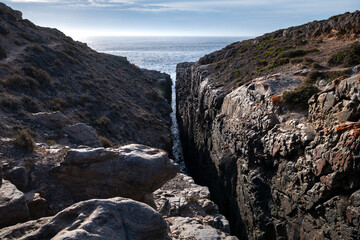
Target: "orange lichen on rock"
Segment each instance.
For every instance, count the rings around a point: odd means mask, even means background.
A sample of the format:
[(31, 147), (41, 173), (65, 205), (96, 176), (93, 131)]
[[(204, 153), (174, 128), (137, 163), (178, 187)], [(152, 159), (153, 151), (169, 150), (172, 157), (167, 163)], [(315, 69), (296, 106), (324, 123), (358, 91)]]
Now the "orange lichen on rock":
[(360, 128), (360, 122), (346, 122), (340, 125), (336, 126), (335, 130), (338, 131), (348, 131)]
[(325, 128), (324, 131), (325, 134), (327, 134), (331, 132), (331, 129)]
[(360, 73), (357, 77), (358, 82), (360, 82)]
[(228, 147), (228, 145), (223, 145), (223, 149), (229, 148)]
[(353, 135), (357, 137), (360, 136), (360, 122), (346, 122), (340, 125), (336, 126), (335, 130), (337, 131), (335, 132), (342, 131), (349, 131), (353, 130)]
[(279, 96), (274, 95), (273, 97), (272, 95), (270, 99), (271, 101), (274, 106), (278, 106), (281, 102), (281, 97)]

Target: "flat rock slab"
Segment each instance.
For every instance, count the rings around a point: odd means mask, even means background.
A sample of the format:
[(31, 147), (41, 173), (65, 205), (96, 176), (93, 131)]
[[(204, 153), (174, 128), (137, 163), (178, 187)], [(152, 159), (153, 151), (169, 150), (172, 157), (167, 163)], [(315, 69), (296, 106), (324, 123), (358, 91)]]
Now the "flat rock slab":
[(63, 128), (63, 132), (67, 134), (72, 138), (79, 144), (88, 145), (86, 146), (95, 147), (100, 147), (101, 143), (97, 136), (96, 131), (93, 127), (89, 126), (84, 123), (78, 123), (73, 125), (69, 125)]
[(179, 170), (179, 166), (171, 161), (168, 157), (166, 152), (161, 150), (137, 144), (133, 144), (117, 148), (98, 148), (70, 149), (61, 165), (54, 169), (54, 174), (59, 180), (70, 192), (76, 200), (85, 200), (95, 198), (108, 198), (120, 196), (140, 200), (146, 195), (151, 193), (162, 186), (166, 182), (175, 176)]
[(117, 239), (140, 240), (144, 239), (159, 240), (169, 239), (167, 231), (167, 225), (161, 215), (147, 205), (128, 199), (118, 197), (110, 199), (95, 199), (77, 203), (63, 210), (53, 217), (36, 220), (6, 228), (0, 230), (0, 239), (8, 240), (13, 239), (31, 240), (44, 239), (63, 240), (61, 239), (71, 240), (94, 239), (98, 240)]

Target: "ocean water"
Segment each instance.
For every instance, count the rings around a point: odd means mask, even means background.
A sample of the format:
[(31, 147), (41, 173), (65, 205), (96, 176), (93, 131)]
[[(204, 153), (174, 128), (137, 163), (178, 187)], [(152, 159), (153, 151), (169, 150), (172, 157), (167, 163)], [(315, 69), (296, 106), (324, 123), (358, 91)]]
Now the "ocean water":
[(139, 67), (164, 72), (170, 75), (173, 81), (172, 92), (172, 107), (173, 111), (171, 115), (172, 121), (172, 125), (171, 129), (173, 137), (173, 152), (174, 160), (181, 165), (182, 171), (186, 171), (185, 169), (183, 153), (179, 133), (178, 124), (176, 118), (176, 97), (175, 92), (176, 70), (176, 65), (181, 62), (191, 62), (196, 61), (203, 56), (217, 50), (221, 49), (227, 45), (234, 42), (246, 39), (241, 37), (94, 37), (85, 39), (85, 41), (89, 46), (97, 51), (115, 55), (127, 57), (128, 60)]

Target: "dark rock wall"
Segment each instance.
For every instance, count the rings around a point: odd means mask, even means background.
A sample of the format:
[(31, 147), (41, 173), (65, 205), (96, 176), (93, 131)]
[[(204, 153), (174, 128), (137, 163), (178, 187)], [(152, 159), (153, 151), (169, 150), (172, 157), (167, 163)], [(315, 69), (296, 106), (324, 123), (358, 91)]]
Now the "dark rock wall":
[[(360, 84), (356, 75), (337, 84), (328, 84), (327, 89), (310, 99), (310, 110), (308, 118), (306, 112), (288, 112), (284, 106), (278, 105), (274, 98), (284, 91), (298, 86), (301, 82), (284, 75), (275, 75), (257, 79), (230, 92), (223, 91), (224, 86), (213, 83), (206, 66), (195, 63), (184, 63), (177, 66), (177, 97), (178, 117), (187, 165), (190, 173), (198, 183), (209, 186), (213, 199), (219, 206), (223, 214), (229, 219), (233, 233), (243, 239), (356, 239), (359, 235), (359, 184), (360, 162), (359, 153), (360, 147), (358, 114)], [(337, 121), (327, 121), (327, 129), (317, 123), (325, 117), (321, 114), (324, 105), (332, 108), (332, 116), (340, 116)], [(344, 111), (349, 111), (354, 114), (340, 114)], [(324, 99), (323, 94), (333, 95)]]

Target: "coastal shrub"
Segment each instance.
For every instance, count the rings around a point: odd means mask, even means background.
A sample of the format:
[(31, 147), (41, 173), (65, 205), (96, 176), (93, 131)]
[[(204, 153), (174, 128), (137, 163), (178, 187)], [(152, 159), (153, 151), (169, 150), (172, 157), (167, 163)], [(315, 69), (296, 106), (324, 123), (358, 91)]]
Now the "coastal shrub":
[(98, 136), (98, 140), (99, 139), (101, 143), (104, 148), (112, 147), (113, 145), (113, 144), (110, 140), (105, 137), (101, 136)]
[(20, 129), (22, 130), (18, 130), (18, 132), (14, 140), (14, 145), (20, 148), (29, 152), (33, 152), (34, 148), (34, 142), (32, 136), (31, 138), (31, 133), (30, 129)]
[(349, 76), (347, 71), (324, 71), (326, 72), (318, 71), (311, 71), (310, 73), (309, 71), (307, 78), (305, 79), (305, 83), (310, 84), (314, 83), (318, 80), (324, 79), (325, 80), (329, 82), (334, 80), (340, 77), (347, 77)]
[(341, 65), (345, 67), (349, 67), (360, 64), (360, 43), (358, 42), (353, 44), (349, 47), (345, 49), (341, 50), (333, 55), (332, 55), (328, 61), (329, 66), (337, 66)]
[(7, 58), (7, 54), (5, 50), (4, 50), (2, 46), (0, 46), (0, 60)]
[(0, 99), (0, 107), (6, 111), (9, 112), (14, 112), (19, 110), (20, 108), (21, 110), (21, 104), (18, 98), (14, 96), (1, 96)]
[(41, 85), (50, 85), (52, 82), (50, 75), (45, 71), (42, 69), (37, 69), (33, 66), (24, 66), (26, 67), (22, 67), (22, 70), (26, 76), (36, 79)]
[(277, 65), (282, 65), (286, 64), (290, 62), (288, 57), (284, 57), (286, 58), (280, 58), (276, 61), (277, 63)]
[(63, 109), (68, 107), (68, 103), (65, 99), (57, 97), (55, 97), (53, 98), (49, 100), (48, 99), (48, 103), (52, 110), (57, 111), (62, 111)]
[(41, 69), (37, 69), (39, 70), (36, 70), (35, 75), (36, 80), (42, 85), (50, 85), (52, 81), (50, 75), (45, 71)]
[(268, 63), (266, 60), (262, 59), (257, 62), (257, 66), (262, 66), (263, 67), (269, 64)]
[(40, 107), (38, 102), (31, 98), (27, 96), (23, 96), (21, 99), (21, 104), (22, 108), (29, 112), (33, 113), (38, 112), (40, 111)]
[(288, 91), (284, 92), (282, 98), (283, 102), (290, 106), (299, 106), (305, 108), (309, 107), (308, 106), (308, 101), (312, 96), (318, 92), (318, 88), (312, 85), (308, 84), (305, 84), (298, 87), (291, 91)]
[(82, 102), (89, 102), (90, 100), (90, 99), (89, 95), (85, 94), (81, 94), (80, 97)]
[(102, 117), (98, 119), (95, 122), (99, 127), (109, 129), (111, 125), (111, 120), (109, 118), (105, 117)]
[(290, 60), (290, 63), (293, 64), (301, 63), (305, 60), (302, 58), (294, 58)]
[(3, 81), (5, 84), (12, 88), (17, 89), (30, 88), (34, 88), (35, 84), (35, 82), (33, 78), (29, 77), (24, 77), (18, 74), (14, 74), (12, 75), (8, 75)]
[(239, 77), (240, 75), (240, 71), (235, 71), (234, 73), (234, 77)]
[(301, 57), (313, 52), (319, 52), (319, 50), (317, 49), (310, 49), (306, 50), (302, 49), (294, 49), (296, 50), (291, 50), (283, 52), (280, 57), (288, 57), (290, 58)]

